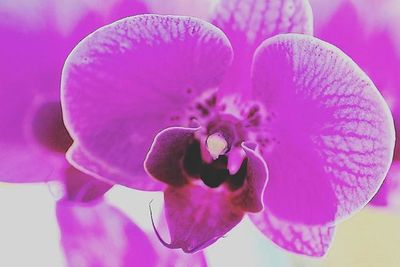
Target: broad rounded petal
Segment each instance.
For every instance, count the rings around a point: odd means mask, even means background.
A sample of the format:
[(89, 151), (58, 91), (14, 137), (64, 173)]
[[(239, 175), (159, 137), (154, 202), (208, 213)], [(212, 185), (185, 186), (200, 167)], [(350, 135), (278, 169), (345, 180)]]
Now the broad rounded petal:
[(391, 209), (395, 209), (398, 210), (400, 206), (400, 162), (394, 161), (391, 166), (387, 175), (382, 185), (377, 193), (374, 197), (369, 204), (380, 207), (387, 207)]
[(101, 267), (116, 266), (126, 267), (137, 266), (156, 266), (157, 256), (149, 240), (145, 234), (121, 212), (102, 201), (92, 204), (80, 205), (70, 202), (58, 201), (56, 210), (57, 217), (61, 232), (61, 243), (64, 248), (64, 252), (66, 256), (68, 265), (72, 267), (79, 266), (97, 266)]
[(247, 160), (247, 175), (243, 186), (238, 193), (235, 193), (235, 195), (232, 199), (232, 203), (240, 207), (243, 211), (252, 212), (258, 212), (262, 210), (264, 206), (263, 203), (263, 195), (268, 179), (268, 170), (264, 160), (256, 151), (256, 145), (249, 143), (243, 143), (242, 147), (246, 154)]
[(167, 247), (174, 248), (180, 248), (187, 253), (193, 253), (210, 245), (215, 242), (240, 222), (243, 216), (243, 212), (239, 209), (232, 205), (228, 197), (228, 193), (224, 191), (218, 191), (195, 185), (188, 185), (180, 188), (168, 187), (164, 196), (166, 217), (171, 238), (171, 242)]
[(294, 223), (281, 220), (277, 217), (276, 218), (270, 210), (266, 209), (262, 212), (254, 215), (249, 215), (254, 224), (271, 240), (276, 244), (286, 250), (296, 253), (316, 257), (320, 257), (325, 255), (329, 248), (333, 237), (335, 228), (333, 226), (323, 225), (306, 225), (298, 223)]
[(269, 182), (264, 195), (264, 203), (273, 214), (280, 219), (297, 223), (322, 225), (346, 217), (363, 207), (373, 196), (380, 186), (389, 168), (393, 154), (394, 140), (394, 130), (393, 121), (387, 105), (371, 81), (353, 61), (337, 48), (311, 36), (294, 34), (287, 34), (273, 37), (262, 44), (256, 53), (253, 67), (254, 97), (264, 103), (270, 116), (265, 133), (270, 142), (262, 148), (269, 171)]
[(156, 136), (149, 152), (146, 157), (144, 164), (145, 170), (153, 177), (167, 184), (174, 186), (181, 186), (187, 183), (188, 181), (183, 171), (182, 165), (182, 161), (190, 141), (194, 138), (194, 134), (199, 128), (194, 128), (172, 127), (163, 130)]
[(231, 61), (232, 55), (230, 44), (224, 34), (212, 25), (194, 18), (169, 16), (145, 15), (126, 18), (101, 28), (83, 40), (68, 57), (63, 71), (62, 86), (62, 96), (65, 120), (72, 137), (93, 161), (108, 165), (115, 174), (107, 178), (115, 182), (127, 185), (134, 184), (134, 180), (146, 174), (143, 168), (143, 162), (154, 137), (158, 132), (167, 127), (181, 125), (179, 118), (186, 107), (194, 98), (205, 90), (217, 86)]
[(221, 28), (227, 35), (233, 46), (235, 58), (232, 67), (229, 71), (223, 85), (223, 92), (228, 92), (234, 90), (243, 94), (247, 93), (251, 85), (250, 75), (252, 58), (257, 47), (266, 39), (277, 34), (284, 33), (297, 33), (312, 34), (312, 12), (309, 4), (307, 0), (221, 0), (216, 9), (213, 20), (213, 24)]

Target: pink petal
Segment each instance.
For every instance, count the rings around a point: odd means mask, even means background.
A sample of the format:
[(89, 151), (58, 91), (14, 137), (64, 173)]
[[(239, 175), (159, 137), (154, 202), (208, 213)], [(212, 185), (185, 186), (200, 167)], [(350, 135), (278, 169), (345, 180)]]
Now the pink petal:
[(57, 216), (61, 232), (61, 242), (67, 259), (68, 265), (72, 267), (81, 266), (99, 267), (118, 266), (125, 267), (138, 266), (156, 266), (157, 256), (150, 242), (144, 233), (123, 214), (121, 212), (102, 201), (92, 204), (80, 205), (66, 201), (61, 201), (57, 203)]
[(295, 223), (282, 220), (277, 217), (269, 210), (265, 209), (263, 212), (249, 216), (253, 222), (266, 236), (276, 244), (286, 250), (300, 254), (316, 257), (320, 257), (325, 255), (333, 238), (335, 228), (333, 226), (321, 225), (307, 225), (299, 223)]
[[(369, 75), (386, 100), (392, 112), (394, 119), (396, 128), (398, 129), (400, 124), (400, 63), (399, 37), (397, 27), (399, 11), (392, 7), (398, 4), (396, 1), (369, 1), (343, 1), (335, 8), (330, 11), (330, 17), (320, 16), (322, 5), (317, 1), (313, 1), (315, 13), (320, 17), (320, 22), (317, 26), (317, 30), (316, 34), (321, 38), (339, 47), (355, 60)], [(397, 184), (399, 180), (397, 166), (392, 166), (384, 182), (379, 191), (370, 203), (375, 206), (393, 206), (392, 197), (396, 195), (397, 189)], [(400, 141), (399, 129), (396, 132), (396, 142), (394, 156), (395, 161), (400, 160)]]
[(301, 224), (322, 225), (346, 217), (363, 207), (373, 196), (380, 186), (388, 170), (392, 158), (394, 142), (394, 130), (393, 123), (388, 107), (371, 81), (354, 62), (338, 49), (322, 41), (307, 35), (288, 34), (274, 37), (263, 43), (256, 53), (253, 72), (254, 96), (265, 104), (270, 115), (266, 136), (269, 140), (269, 144), (261, 148), (269, 170), (269, 182), (264, 195), (264, 204), (278, 219)]
[(144, 165), (147, 172), (153, 177), (163, 182), (173, 186), (182, 186), (188, 182), (182, 168), (182, 161), (190, 141), (194, 138), (194, 134), (199, 128), (194, 128), (172, 127), (173, 128), (168, 128), (162, 131), (156, 136), (149, 152), (146, 157)]
[(166, 214), (171, 239), (171, 243), (166, 245), (171, 248), (180, 248), (187, 253), (192, 253), (208, 246), (215, 242), (240, 222), (244, 213), (232, 205), (227, 192), (223, 190), (215, 190), (201, 186), (193, 185), (187, 185), (180, 188), (168, 187), (164, 194)]
[(53, 178), (52, 174), (54, 170), (54, 166), (51, 165), (49, 161), (44, 161), (40, 154), (36, 153), (30, 153), (23, 144), (0, 144), (0, 179), (2, 182), (17, 183), (21, 183), (42, 182), (51, 180)]
[(213, 24), (219, 27), (226, 33), (232, 44), (234, 51), (235, 57), (233, 65), (229, 71), (223, 85), (224, 92), (235, 91), (246, 94), (251, 84), (250, 74), (252, 58), (257, 47), (266, 39), (280, 33), (299, 33), (312, 34), (312, 14), (310, 6), (307, 0), (222, 0), (217, 7), (214, 15)]
[(65, 181), (64, 181), (67, 193), (68, 200), (79, 202), (87, 202), (95, 200), (103, 196), (112, 186), (112, 184), (106, 183), (94, 178), (79, 171), (71, 166), (69, 166), (65, 171)]
[(242, 146), (245, 152), (248, 161), (247, 166), (247, 175), (244, 183), (242, 187), (239, 192), (235, 193), (235, 195), (232, 199), (233, 204), (239, 206), (243, 211), (252, 212), (258, 212), (262, 210), (264, 206), (263, 203), (263, 195), (268, 178), (268, 172), (267, 167), (263, 158), (256, 151), (256, 146), (250, 143), (243, 143)]
[[(183, 124), (176, 118), (181, 116), (184, 109), (194, 98), (205, 90), (215, 87), (220, 82), (227, 67), (231, 63), (232, 52), (228, 41), (221, 31), (209, 24), (193, 18), (150, 15), (143, 15), (124, 19), (100, 29), (86, 38), (76, 47), (67, 60), (63, 72), (62, 95), (66, 124), (77, 144), (93, 162), (108, 166), (107, 174), (96, 173), (117, 183), (133, 187), (138, 179), (149, 179), (143, 169), (143, 162), (154, 137), (160, 131), (168, 126)], [(76, 162), (84, 167), (85, 162)], [(115, 175), (108, 176), (111, 172)]]

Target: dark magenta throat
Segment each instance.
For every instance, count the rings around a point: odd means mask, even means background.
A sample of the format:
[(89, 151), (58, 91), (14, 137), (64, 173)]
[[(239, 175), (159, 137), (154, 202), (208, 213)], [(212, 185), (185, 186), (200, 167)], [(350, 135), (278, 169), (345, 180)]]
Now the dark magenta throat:
[(229, 189), (233, 191), (240, 188), (243, 184), (247, 174), (246, 172), (247, 168), (247, 159), (245, 158), (242, 163), (238, 171), (234, 175), (230, 174), (227, 166), (228, 162), (228, 158), (227, 155), (221, 155), (216, 159), (212, 160), (211, 163), (208, 163), (203, 160), (201, 154), (200, 143), (197, 139), (193, 139), (187, 148), (185, 155), (183, 159), (183, 164), (184, 170), (189, 177), (196, 179), (201, 179), (205, 185), (211, 188), (216, 188), (225, 183)]

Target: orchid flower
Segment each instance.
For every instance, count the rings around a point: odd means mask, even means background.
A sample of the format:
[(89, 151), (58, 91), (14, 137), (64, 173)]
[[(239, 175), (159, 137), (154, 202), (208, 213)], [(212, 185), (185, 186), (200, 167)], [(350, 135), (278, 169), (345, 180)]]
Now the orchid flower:
[[(137, 264), (141, 266), (158, 266), (161, 261), (169, 264), (164, 266), (174, 266), (170, 261), (183, 261), (188, 259), (176, 253), (161, 252), (141, 230), (123, 214), (103, 200), (102, 195), (112, 187), (111, 183), (101, 181), (81, 172), (70, 165), (65, 159), (65, 153), (72, 141), (63, 124), (59, 96), (59, 88), (62, 66), (67, 55), (77, 42), (96, 28), (128, 15), (148, 12), (146, 7), (138, 1), (109, 1), (105, 4), (101, 1), (49, 1), (45, 0), (4, 2), (0, 2), (0, 33), (4, 37), (0, 43), (0, 128), (0, 182), (22, 183), (55, 181), (61, 188), (61, 199), (57, 201), (57, 216), (61, 233), (61, 240), (69, 266), (131, 266)], [(205, 267), (204, 255), (199, 254), (190, 261)], [(160, 253), (165, 255), (161, 258)]]
[(78, 169), (99, 179), (141, 190), (164, 192), (165, 210), (170, 239), (169, 243), (155, 227), (156, 234), (165, 246), (191, 253), (207, 247), (226, 234), (246, 216), (272, 241), (287, 250), (311, 256), (323, 256), (330, 244), (336, 223), (362, 208), (373, 196), (380, 186), (390, 165), (394, 144), (394, 126), (388, 107), (370, 79), (349, 57), (332, 45), (304, 33), (312, 34), (312, 18), (307, 1), (222, 1), (211, 21), (217, 26), (195, 18), (178, 16), (142, 15), (125, 18), (99, 29), (80, 42), (68, 57), (64, 66), (62, 80), (62, 105), (65, 123), (74, 143), (67, 153), (67, 160)]
[[(317, 36), (336, 45), (357, 61), (360, 65), (372, 79), (388, 103), (393, 115), (396, 127), (400, 124), (400, 37), (397, 26), (400, 21), (399, 18), (400, 13), (398, 1), (387, 0), (381, 1), (368, 0), (368, 1), (351, 0), (331, 1), (335, 3), (335, 8), (331, 8), (329, 13), (324, 10), (325, 1), (313, 0), (311, 3), (313, 4), (314, 12), (317, 17), (316, 32)], [(400, 146), (396, 143), (393, 164), (380, 190), (370, 203), (375, 206), (388, 207), (394, 207), (399, 204), (400, 196)]]

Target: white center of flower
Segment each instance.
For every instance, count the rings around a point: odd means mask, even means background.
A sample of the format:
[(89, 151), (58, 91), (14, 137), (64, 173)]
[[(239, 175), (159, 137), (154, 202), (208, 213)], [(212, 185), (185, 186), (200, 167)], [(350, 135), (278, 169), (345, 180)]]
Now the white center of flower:
[(215, 133), (207, 137), (206, 144), (206, 146), (208, 151), (214, 160), (218, 158), (221, 155), (225, 153), (228, 149), (228, 143), (223, 136), (219, 133)]

